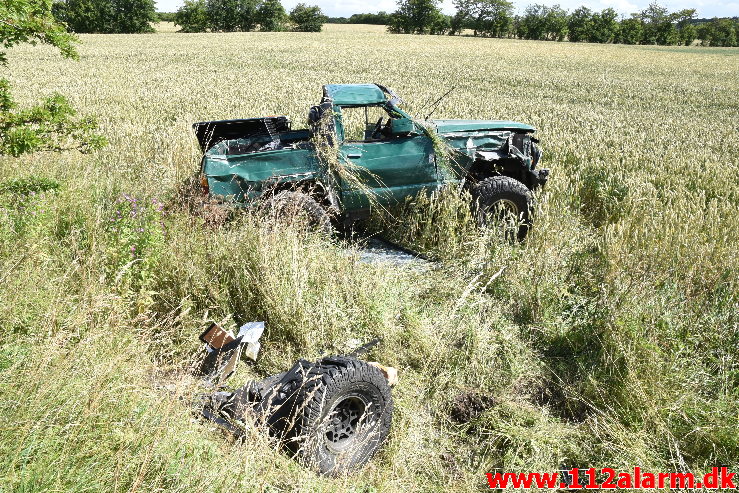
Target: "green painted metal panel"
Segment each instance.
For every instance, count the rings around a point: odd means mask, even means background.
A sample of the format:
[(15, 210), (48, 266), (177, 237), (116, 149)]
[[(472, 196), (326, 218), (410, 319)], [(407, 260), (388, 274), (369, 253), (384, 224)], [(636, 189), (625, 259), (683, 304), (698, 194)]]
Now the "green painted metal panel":
[(298, 181), (315, 178), (318, 171), (318, 167), (314, 151), (310, 149), (284, 149), (271, 151), (258, 152), (235, 156), (210, 155), (206, 154), (203, 170), (208, 180), (211, 194), (239, 201), (247, 199), (251, 195), (244, 195), (248, 190), (257, 191), (271, 184), (283, 181)]
[(376, 84), (330, 84), (324, 86), (324, 93), (327, 97), (331, 98), (334, 105), (366, 105), (382, 103), (386, 101), (386, 95)]
[[(357, 173), (379, 204), (392, 204), (402, 201), (408, 196), (414, 195), (423, 189), (429, 189), (438, 187), (436, 166), (433, 160), (433, 144), (428, 137), (419, 135), (372, 142), (344, 142), (339, 149), (345, 158), (368, 171)], [(358, 190), (347, 183), (342, 183), (342, 201), (345, 209), (361, 209), (370, 207), (371, 199), (364, 190)]]

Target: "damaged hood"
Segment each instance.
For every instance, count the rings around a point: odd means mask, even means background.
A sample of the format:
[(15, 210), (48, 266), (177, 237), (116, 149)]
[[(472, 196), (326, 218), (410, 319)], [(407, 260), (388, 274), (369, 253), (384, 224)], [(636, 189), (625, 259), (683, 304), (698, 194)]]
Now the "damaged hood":
[(441, 135), (460, 132), (496, 131), (515, 130), (527, 132), (533, 132), (537, 129), (529, 125), (511, 121), (487, 120), (464, 120), (461, 119), (457, 120), (430, 120), (437, 127), (437, 132)]
[(498, 120), (433, 120), (432, 122), (436, 127), (438, 135), (444, 139), (449, 146), (471, 161), (495, 161), (501, 159), (513, 158), (519, 160), (527, 169), (539, 158), (533, 159), (530, 153), (535, 141), (531, 135), (536, 129), (529, 125), (517, 122)]

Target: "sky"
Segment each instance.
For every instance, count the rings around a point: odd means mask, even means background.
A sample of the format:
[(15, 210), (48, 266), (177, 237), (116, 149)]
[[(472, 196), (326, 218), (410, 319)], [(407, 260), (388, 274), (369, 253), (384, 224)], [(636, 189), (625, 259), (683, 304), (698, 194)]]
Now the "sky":
[[(336, 17), (342, 16), (347, 17), (356, 13), (365, 13), (382, 11), (391, 12), (397, 9), (396, 0), (376, 0), (371, 3), (361, 0), (340, 1), (336, 0), (282, 0), (282, 4), (288, 11), (301, 1), (310, 5), (318, 5), (326, 15)], [(651, 0), (512, 0), (519, 13), (529, 4), (538, 3), (549, 5), (557, 4), (570, 11), (582, 5), (586, 6), (594, 10), (601, 10), (610, 6), (620, 13), (625, 15), (642, 10), (649, 4)], [(697, 9), (699, 17), (728, 17), (739, 16), (739, 0), (728, 1), (722, 0), (662, 0), (657, 2), (666, 7), (671, 11), (693, 8)], [(174, 12), (183, 4), (184, 0), (156, 0), (158, 11)], [(442, 10), (448, 14), (454, 14), (453, 0), (443, 0)]]

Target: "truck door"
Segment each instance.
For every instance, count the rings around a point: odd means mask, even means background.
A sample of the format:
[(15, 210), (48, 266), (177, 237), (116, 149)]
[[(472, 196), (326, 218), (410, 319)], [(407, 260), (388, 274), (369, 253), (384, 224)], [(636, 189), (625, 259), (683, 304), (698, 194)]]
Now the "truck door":
[(368, 209), (374, 199), (379, 205), (391, 205), (403, 202), (406, 197), (415, 195), (422, 190), (432, 190), (436, 188), (437, 179), (432, 140), (425, 135), (412, 133), (404, 136), (389, 136), (388, 118), (391, 117), (382, 106), (342, 108), (337, 120), (337, 129), (340, 142), (339, 150), (343, 161), (350, 163), (348, 170), (363, 184), (359, 187), (345, 179), (341, 184), (342, 202), (345, 209)]

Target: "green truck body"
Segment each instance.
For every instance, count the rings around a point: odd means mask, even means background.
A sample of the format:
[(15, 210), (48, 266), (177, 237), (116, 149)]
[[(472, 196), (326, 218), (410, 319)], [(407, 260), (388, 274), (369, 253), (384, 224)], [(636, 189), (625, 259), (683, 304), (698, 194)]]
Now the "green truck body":
[[(309, 111), (310, 129), (293, 130), (287, 117), (272, 117), (195, 123), (194, 128), (204, 154), (201, 166), (201, 183), (211, 196), (239, 205), (248, 204), (283, 190), (300, 190), (308, 193), (339, 216), (346, 218), (362, 217), (372, 204), (391, 205), (424, 191), (433, 191), (446, 184), (462, 182), (471, 186), (489, 177), (506, 175), (533, 190), (547, 182), (548, 170), (538, 169), (541, 153), (537, 147), (533, 126), (510, 121), (448, 120), (416, 121), (400, 107), (401, 101), (392, 90), (376, 84), (334, 84), (324, 86), (322, 102)], [(351, 163), (352, 168), (367, 171), (359, 174), (363, 186), (343, 180), (317, 155), (316, 146), (318, 141), (328, 143), (338, 162)], [(445, 166), (437, 156), (440, 141), (446, 146), (450, 157)], [(355, 125), (359, 130), (351, 129), (350, 116), (364, 113), (364, 120)], [(381, 115), (377, 121), (368, 119), (370, 113)]]

